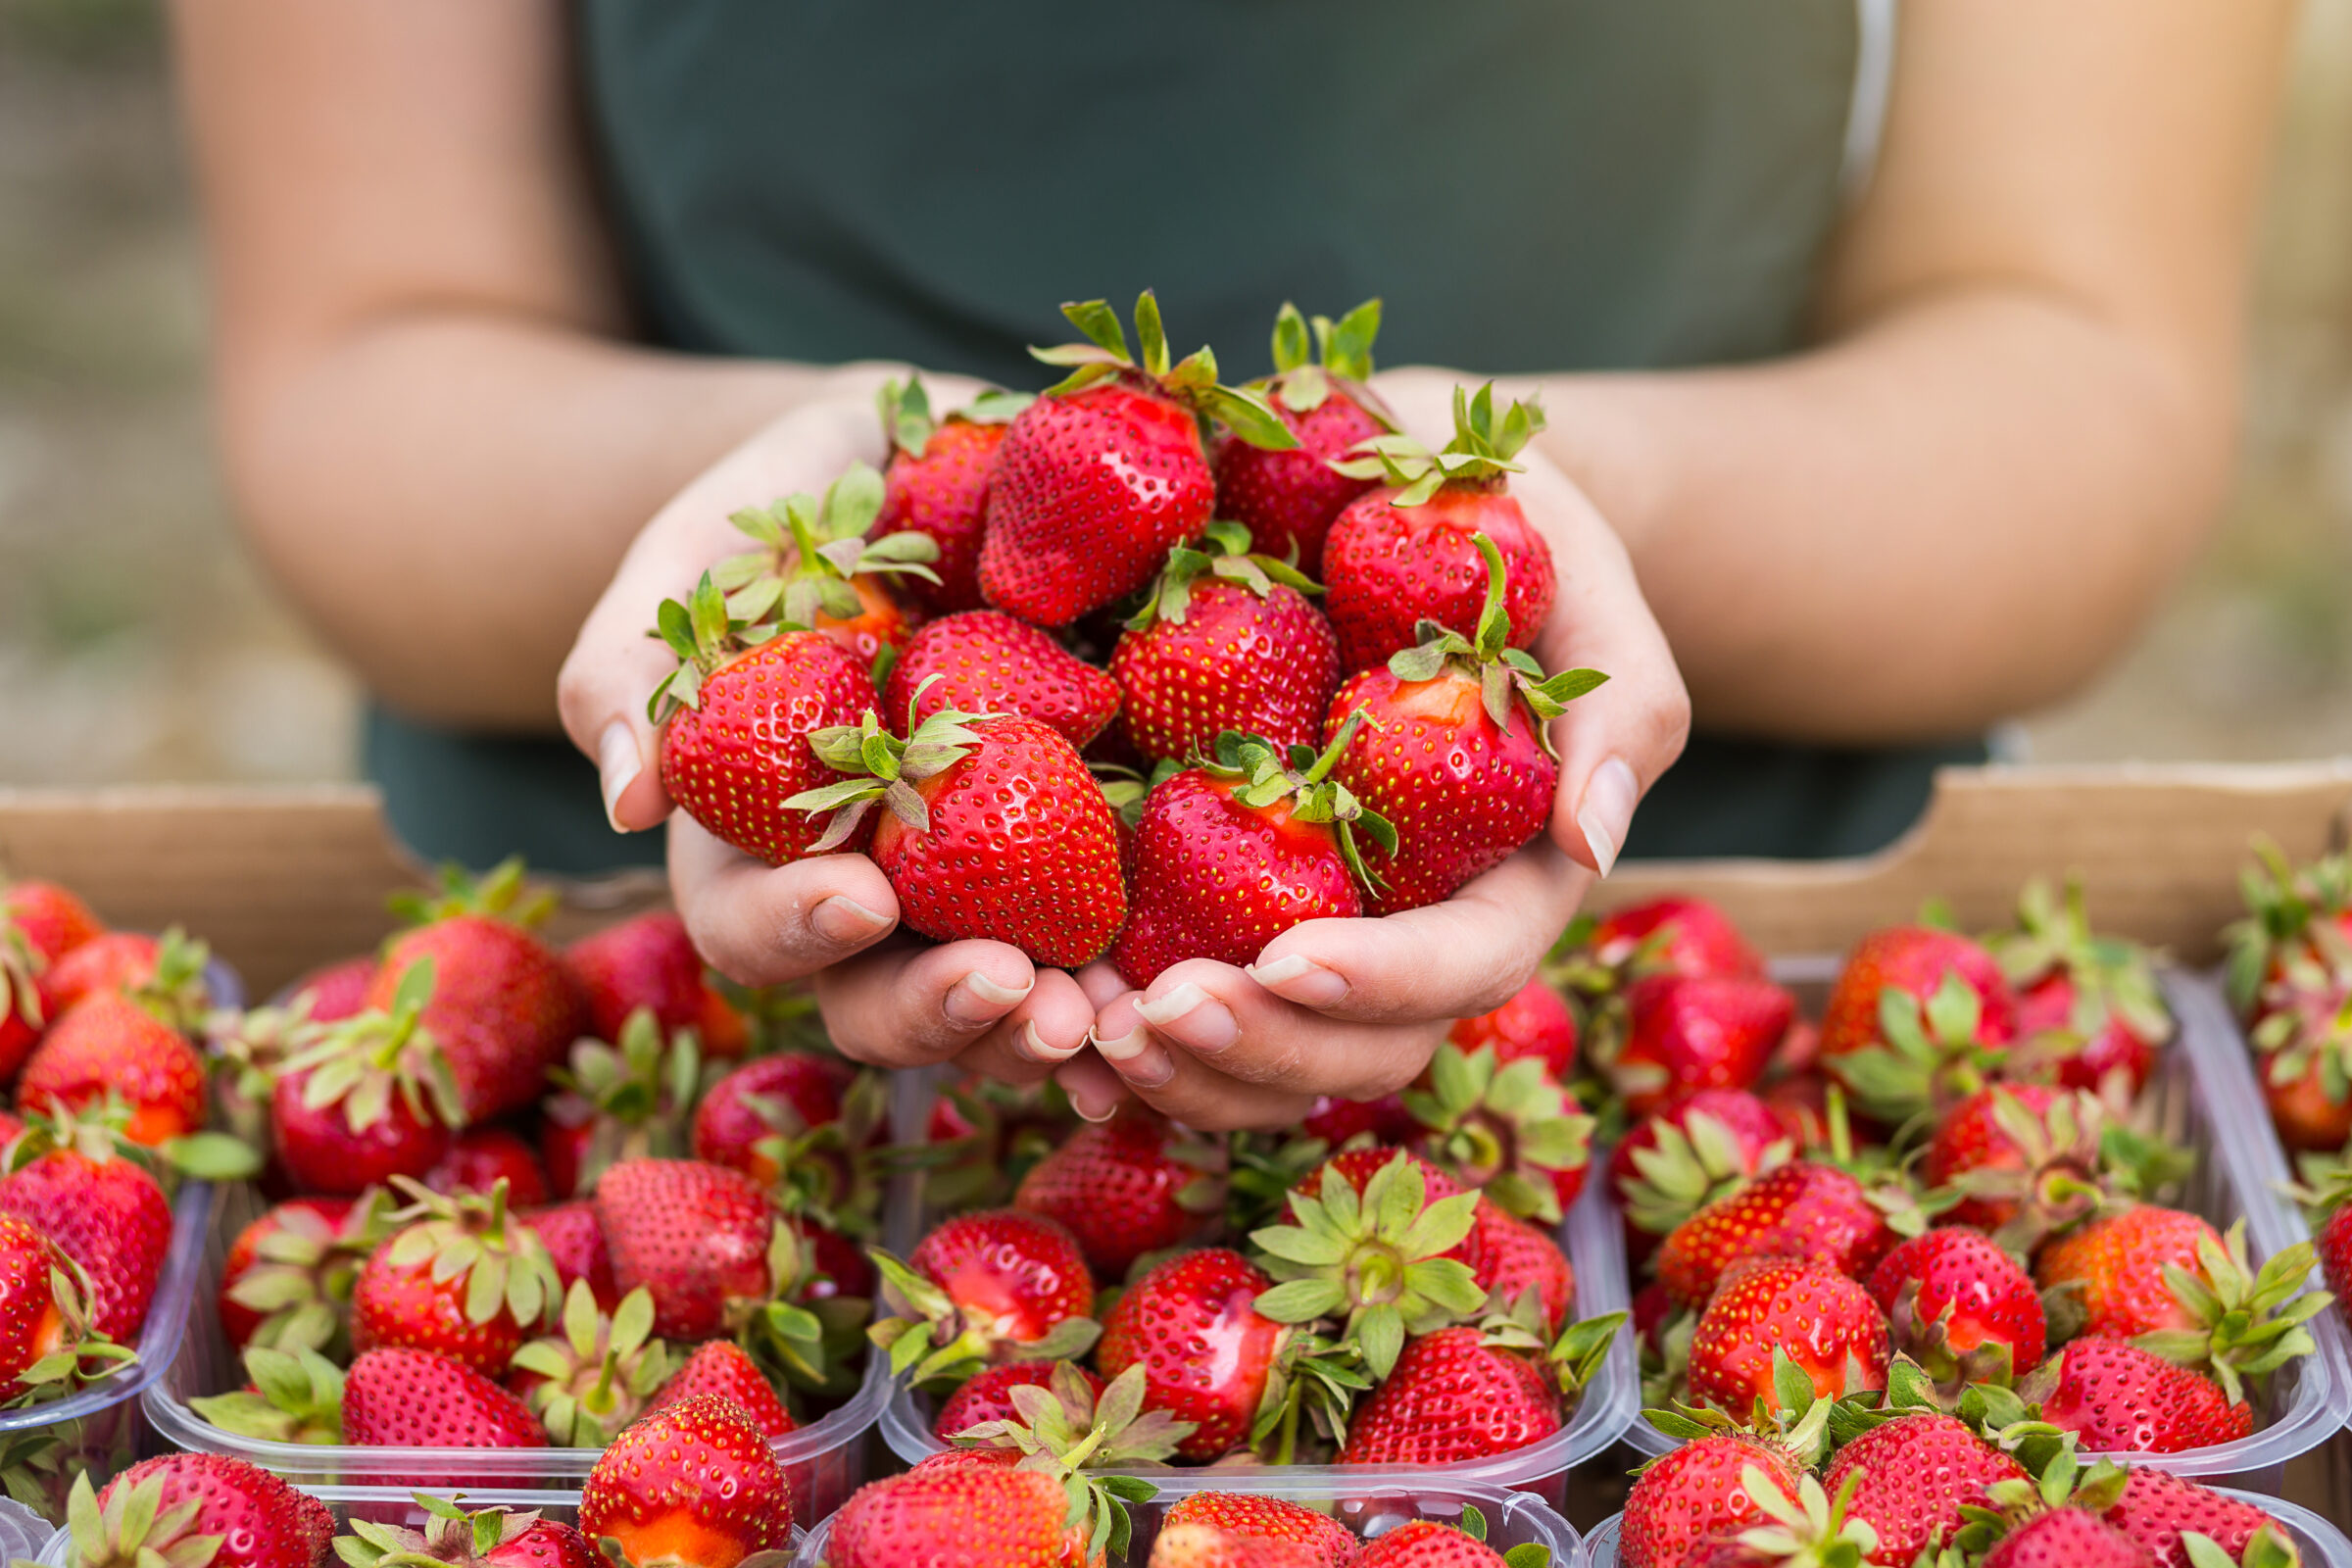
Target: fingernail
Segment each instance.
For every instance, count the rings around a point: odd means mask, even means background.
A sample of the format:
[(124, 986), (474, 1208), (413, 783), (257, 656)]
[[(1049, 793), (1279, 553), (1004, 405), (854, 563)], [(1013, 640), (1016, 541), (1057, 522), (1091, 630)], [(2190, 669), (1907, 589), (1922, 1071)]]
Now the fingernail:
[(1107, 1122), (1116, 1112), (1121, 1102), (1115, 1097), (1098, 1101), (1092, 1091), (1084, 1089), (1070, 1090), (1064, 1087), (1072, 1108), (1083, 1120), (1098, 1124)]
[(1594, 768), (1575, 818), (1593, 855), (1599, 873), (1605, 877), (1612, 869), (1631, 823), (1638, 799), (1638, 784), (1630, 765), (1613, 756)]
[(845, 896), (837, 895), (823, 900), (809, 912), (809, 924), (826, 940), (840, 944), (862, 944), (890, 926), (890, 918), (869, 909)]
[(1125, 1034), (1107, 1039), (1096, 1035), (1091, 1038), (1099, 1054), (1113, 1062), (1129, 1060), (1142, 1052), (1148, 1041), (1143, 1030), (1131, 1030)]
[(599, 739), (599, 764), (603, 799), (609, 822), (615, 832), (627, 832), (616, 816), (617, 802), (642, 771), (642, 760), (633, 734), (626, 720), (614, 720), (606, 727)]
[(1347, 980), (1336, 972), (1302, 956), (1291, 955), (1263, 966), (1248, 965), (1244, 971), (1264, 988), (1299, 1004), (1316, 1007), (1329, 1006), (1343, 1000), (1350, 989)]
[(1004, 987), (980, 972), (974, 971), (966, 975), (948, 991), (943, 999), (943, 1008), (952, 1021), (962, 1024), (977, 1025), (994, 1021), (1028, 995), (1030, 986), (1014, 989)]
[(1160, 1087), (1171, 1080), (1175, 1071), (1174, 1060), (1165, 1048), (1138, 1030), (1111, 1042), (1096, 1041), (1097, 1052), (1112, 1064), (1123, 1080), (1139, 1088), (1149, 1089)]
[(1238, 1025), (1229, 1010), (1196, 984), (1187, 982), (1156, 1001), (1141, 1001), (1136, 1004), (1138, 1013), (1155, 1027), (1176, 1034), (1188, 1048), (1204, 1053), (1220, 1051), (1231, 1045), (1238, 1036)]
[(1067, 1060), (1076, 1054), (1083, 1044), (1066, 1049), (1056, 1048), (1044, 1041), (1033, 1021), (1025, 1021), (1014, 1037), (1014, 1051), (1025, 1058), (1042, 1064), (1053, 1065)]

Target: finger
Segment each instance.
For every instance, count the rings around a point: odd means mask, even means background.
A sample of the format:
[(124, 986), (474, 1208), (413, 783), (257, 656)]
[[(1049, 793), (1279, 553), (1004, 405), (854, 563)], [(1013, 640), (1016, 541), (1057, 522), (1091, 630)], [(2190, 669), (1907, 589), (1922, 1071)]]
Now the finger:
[(1105, 959), (1083, 966), (1076, 974), (1077, 981), (1092, 1004), (1099, 1008), (1131, 988), (1113, 965)]
[(1074, 1111), (1084, 1120), (1096, 1123), (1107, 1122), (1131, 1097), (1116, 1073), (1091, 1050), (1080, 1054), (1054, 1070), (1054, 1079), (1068, 1099)]
[(1112, 1071), (1123, 1090), (1171, 1119), (1202, 1132), (1294, 1127), (1312, 1109), (1314, 1094), (1233, 1079), (1192, 1052), (1161, 1040), (1137, 1010), (1137, 993), (1116, 1000), (1106, 1013), (1098, 1017), (1095, 1055)]
[(1594, 878), (1548, 840), (1538, 839), (1442, 903), (1374, 919), (1307, 921), (1274, 938), (1246, 972), (1258, 986), (1329, 1018), (1383, 1023), (1446, 1020), (1487, 1012), (1522, 988)]
[[(1410, 1083), (1425, 1065), (1446, 1024), (1388, 1025), (1336, 1021), (1283, 1001), (1229, 965), (1194, 959), (1171, 967), (1145, 992), (1127, 994), (1098, 1012), (1095, 1047), (1130, 1089), (1156, 1104), (1179, 1102), (1184, 1120), (1206, 1114), (1217, 1126), (1264, 1125), (1263, 1117), (1285, 1107), (1300, 1115), (1315, 1095), (1371, 1100)], [(1212, 1102), (1221, 1094), (1250, 1108), (1246, 1112), (1218, 1112)]]
[(678, 812), (669, 826), (668, 858), (672, 896), (696, 948), (712, 967), (742, 985), (764, 986), (802, 979), (873, 946), (896, 927), (900, 908), (887, 879), (867, 857), (852, 855), (819, 856), (771, 868), (735, 851)]
[(1025, 1003), (1036, 987), (1037, 973), (1026, 956), (1006, 943), (974, 941), (920, 947), (893, 944), (818, 972), (815, 992), (834, 1045), (855, 1059), (895, 1068), (927, 1065), (947, 1059), (978, 1044)]

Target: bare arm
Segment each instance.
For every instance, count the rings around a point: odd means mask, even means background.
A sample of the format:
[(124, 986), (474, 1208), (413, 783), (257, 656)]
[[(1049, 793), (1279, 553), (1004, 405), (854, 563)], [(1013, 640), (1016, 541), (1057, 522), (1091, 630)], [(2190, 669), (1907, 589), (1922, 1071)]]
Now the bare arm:
[(2117, 652), (2194, 549), (2219, 509), (2232, 461), (2245, 257), (2291, 8), (2280, 0), (1913, 0), (1906, 7), (1880, 173), (1830, 259), (1819, 350), (1751, 368), (1546, 379), (1547, 447), (1623, 535), (1687, 678), (1699, 723), (1720, 727), (1859, 743), (1960, 732), (2063, 696)]

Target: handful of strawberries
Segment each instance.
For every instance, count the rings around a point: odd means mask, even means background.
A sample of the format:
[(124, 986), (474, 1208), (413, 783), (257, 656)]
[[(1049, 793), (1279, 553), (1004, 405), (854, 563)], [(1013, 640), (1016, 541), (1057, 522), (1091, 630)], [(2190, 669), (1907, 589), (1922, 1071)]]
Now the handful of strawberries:
[(938, 419), (919, 384), (885, 389), (882, 416), (895, 450), (884, 473), (855, 466), (821, 499), (797, 495), (734, 518), (759, 548), (714, 566), (689, 598), (662, 605), (657, 631), (680, 662), (653, 696), (664, 787), (712, 834), (771, 864), (840, 850), (868, 853), (893, 883), (906, 923), (929, 938), (1004, 940), (1045, 964), (1072, 966), (1105, 956), (1137, 986), (1190, 956), (1246, 963), (1279, 932), (1307, 918), (1382, 914), (1438, 902), (1543, 831), (1558, 773), (1544, 725), (1605, 676), (1582, 668), (1547, 676), (1526, 649), (1549, 616), (1556, 582), (1548, 549), (1506, 488), (1541, 411), (1457, 392), (1454, 440), (1435, 454), (1401, 434), (1366, 384), (1379, 303), (1312, 327), (1286, 307), (1275, 328), (1275, 375), (1250, 387), (1221, 386), (1210, 350), (1173, 361), (1152, 294), (1135, 311), (1140, 353), (1103, 301), (1063, 307), (1087, 342), (1037, 354), (1071, 373), (1034, 400), (998, 395)]

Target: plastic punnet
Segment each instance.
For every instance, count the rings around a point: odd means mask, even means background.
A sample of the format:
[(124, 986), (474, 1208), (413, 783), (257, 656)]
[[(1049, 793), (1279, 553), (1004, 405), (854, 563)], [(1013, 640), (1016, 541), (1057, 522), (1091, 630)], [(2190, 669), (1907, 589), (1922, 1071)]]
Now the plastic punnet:
[[(1278, 1497), (1329, 1510), (1357, 1533), (1371, 1538), (1420, 1517), (1456, 1524), (1465, 1505), (1475, 1506), (1485, 1519), (1488, 1544), (1499, 1551), (1530, 1544), (1549, 1547), (1553, 1568), (1575, 1568), (1586, 1549), (1576, 1530), (1552, 1509), (1527, 1494), (1490, 1484), (1451, 1480), (1451, 1467), (1433, 1467), (1415, 1472), (1290, 1467), (1255, 1471), (1177, 1470), (1149, 1473), (1161, 1487), (1159, 1496), (1129, 1508), (1136, 1531), (1125, 1568), (1138, 1568), (1146, 1560), (1165, 1510), (1186, 1494), (1218, 1491)], [(822, 1568), (830, 1535), (830, 1518), (808, 1533), (793, 1568)]]

